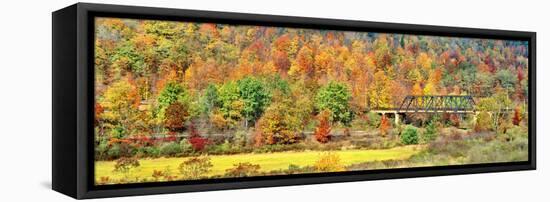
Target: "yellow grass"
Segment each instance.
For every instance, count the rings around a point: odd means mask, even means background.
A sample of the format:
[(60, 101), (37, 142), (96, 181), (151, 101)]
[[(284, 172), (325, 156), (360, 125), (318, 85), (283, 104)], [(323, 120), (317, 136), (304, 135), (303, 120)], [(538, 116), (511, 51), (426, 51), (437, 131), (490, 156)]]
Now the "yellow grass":
[[(263, 153), (257, 154), (251, 153), (247, 154), (223, 155), (210, 156), (210, 160), (213, 165), (209, 175), (223, 175), (227, 169), (231, 168), (235, 164), (247, 162), (254, 164), (260, 164), (260, 171), (269, 171), (283, 169), (287, 169), (290, 164), (301, 166), (312, 166), (323, 152), (321, 151), (312, 151), (294, 152), (291, 151), (287, 152)], [(342, 166), (346, 166), (357, 163), (373, 161), (390, 160), (390, 159), (397, 160), (406, 159), (417, 153), (421, 150), (419, 146), (404, 146), (389, 149), (377, 150), (351, 150), (333, 151), (331, 152), (339, 155)], [(177, 168), (186, 158), (158, 158), (154, 159), (140, 159), (140, 167), (132, 169), (130, 173), (126, 174), (129, 179), (141, 179), (146, 178), (150, 179), (154, 170), (164, 171), (168, 167), (171, 171), (173, 175), (179, 175)], [(95, 166), (95, 175), (98, 180), (102, 177), (108, 177), (113, 180), (123, 178), (125, 174), (113, 172), (115, 161), (96, 161)]]

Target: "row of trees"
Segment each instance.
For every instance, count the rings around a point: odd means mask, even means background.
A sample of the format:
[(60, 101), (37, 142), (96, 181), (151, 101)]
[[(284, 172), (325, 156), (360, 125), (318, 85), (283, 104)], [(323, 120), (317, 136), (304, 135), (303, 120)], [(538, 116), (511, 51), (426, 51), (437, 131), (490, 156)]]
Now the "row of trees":
[(240, 80), (228, 82), (221, 85), (210, 84), (199, 94), (193, 94), (181, 84), (171, 81), (165, 84), (153, 104), (144, 105), (136, 95), (136, 87), (132, 86), (133, 80), (129, 77), (119, 81), (108, 87), (103, 98), (96, 106), (96, 119), (99, 123), (99, 135), (104, 136), (106, 132), (109, 137), (121, 138), (126, 134), (148, 134), (165, 130), (172, 134), (184, 131), (188, 126), (188, 122), (198, 123), (202, 122), (204, 127), (218, 131), (256, 126), (259, 134), (258, 144), (293, 143), (296, 139), (298, 134), (310, 120), (314, 112), (324, 111), (325, 115), (333, 123), (349, 125), (354, 115), (350, 108), (351, 93), (345, 84), (333, 82), (319, 88), (315, 95), (308, 91), (303, 84), (297, 83), (291, 85), (286, 81), (277, 76), (272, 78), (266, 78), (246, 77)]

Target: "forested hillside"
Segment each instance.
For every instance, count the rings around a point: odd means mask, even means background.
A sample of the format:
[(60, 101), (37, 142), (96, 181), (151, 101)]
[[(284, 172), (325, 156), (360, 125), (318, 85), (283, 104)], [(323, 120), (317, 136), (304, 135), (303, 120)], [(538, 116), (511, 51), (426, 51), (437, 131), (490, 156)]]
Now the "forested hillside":
[[(512, 128), (521, 126), (521, 134), (525, 134), (528, 82), (528, 45), (526, 41), (519, 41), (324, 30), (272, 27), (109, 18), (97, 18), (95, 22), (95, 110), (96, 160), (122, 160), (123, 168), (135, 166), (135, 162), (126, 160), (130, 157), (193, 156), (208, 154), (231, 154), (263, 151), (336, 150), (350, 148), (376, 149), (432, 142), (440, 134), (507, 134)], [(470, 95), (475, 98), (477, 114), (465, 116), (453, 114), (429, 115), (408, 115), (404, 122), (411, 124), (405, 127), (388, 120), (394, 118), (370, 112), (371, 110), (399, 107), (406, 95)], [(237, 164), (237, 168), (255, 169), (255, 165)], [(382, 138), (373, 144), (371, 136)], [(358, 169), (354, 166), (332, 170)], [(369, 141), (352, 139), (366, 136)], [(113, 183), (107, 178), (104, 183)]]

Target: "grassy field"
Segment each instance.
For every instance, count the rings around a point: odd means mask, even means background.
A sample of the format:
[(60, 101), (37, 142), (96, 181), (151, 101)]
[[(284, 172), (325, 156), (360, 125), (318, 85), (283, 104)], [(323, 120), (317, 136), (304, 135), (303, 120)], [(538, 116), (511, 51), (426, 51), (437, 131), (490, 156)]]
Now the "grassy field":
[[(312, 166), (319, 158), (322, 152), (318, 151), (305, 151), (303, 152), (278, 152), (274, 153), (223, 155), (210, 156), (213, 167), (209, 175), (223, 175), (227, 169), (231, 168), (235, 164), (247, 162), (252, 164), (256, 164), (260, 165), (262, 171), (269, 171), (283, 169), (287, 169), (289, 165), (293, 164), (301, 167), (306, 166)], [(388, 149), (378, 150), (352, 150), (332, 151), (339, 155), (342, 165), (345, 166), (364, 162), (390, 160), (401, 160), (406, 159), (421, 151), (421, 146), (405, 146)], [(179, 164), (183, 162), (186, 158), (159, 158), (155, 159), (141, 159), (139, 167), (132, 170), (127, 177), (132, 178), (150, 178), (154, 170), (164, 170), (168, 167), (174, 175), (180, 175), (177, 171)], [(96, 179), (103, 177), (108, 177), (111, 179), (119, 179), (125, 177), (123, 173), (113, 172), (115, 161), (97, 161), (95, 164), (95, 173)]]

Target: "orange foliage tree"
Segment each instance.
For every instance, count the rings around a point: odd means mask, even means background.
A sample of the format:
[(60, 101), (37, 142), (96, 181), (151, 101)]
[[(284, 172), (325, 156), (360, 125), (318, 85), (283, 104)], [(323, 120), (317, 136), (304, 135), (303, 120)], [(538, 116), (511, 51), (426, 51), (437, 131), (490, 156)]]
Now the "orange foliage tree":
[(315, 128), (314, 136), (317, 141), (321, 143), (326, 143), (330, 140), (331, 136), (330, 134), (331, 130), (330, 121), (330, 113), (332, 113), (328, 110), (322, 110), (317, 117), (319, 124), (318, 123), (316, 130)]
[(379, 128), (380, 132), (383, 136), (386, 136), (388, 134), (391, 127), (391, 123), (390, 123), (388, 118), (384, 115), (382, 115), (380, 124)]
[(512, 120), (513, 124), (515, 125), (519, 125), (521, 122), (523, 118), (522, 116), (521, 109), (518, 107), (517, 106), (514, 110), (514, 114)]

